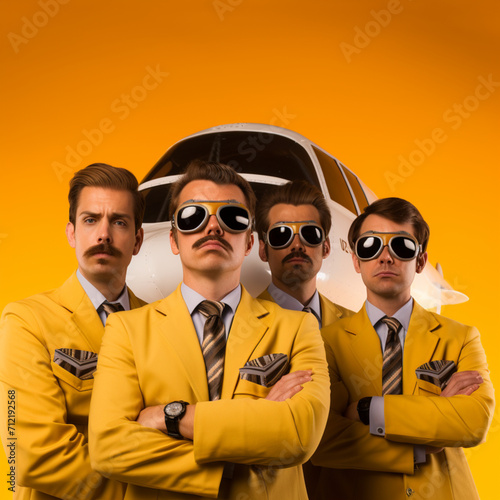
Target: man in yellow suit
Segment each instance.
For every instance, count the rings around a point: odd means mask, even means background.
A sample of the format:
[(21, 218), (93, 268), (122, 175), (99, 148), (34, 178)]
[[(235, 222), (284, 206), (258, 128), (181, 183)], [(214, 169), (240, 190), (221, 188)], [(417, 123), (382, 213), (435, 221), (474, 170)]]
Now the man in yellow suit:
[(383, 500), (400, 498), (450, 500), (470, 500), (479, 498), (462, 449), (477, 445), (485, 439), (494, 411), (494, 394), (478, 330), (425, 310), (411, 297), (410, 288), (416, 273), (422, 272), (427, 260), (428, 226), (417, 209), (407, 201), (397, 198), (386, 198), (372, 203), (352, 224), (349, 235), (355, 269), (361, 276), (367, 289), (367, 301), (359, 313), (323, 329), (330, 369), (332, 405), (325, 435), (312, 461), (316, 464), (331, 468), (320, 480), (317, 498), (351, 500)]
[[(321, 328), (331, 324), (343, 317), (353, 315), (352, 311), (334, 303), (316, 289), (317, 274), (321, 268), (323, 260), (329, 256), (331, 249), (329, 235), (332, 224), (331, 214), (326, 199), (318, 188), (305, 181), (292, 181), (279, 187), (275, 187), (258, 201), (256, 213), (256, 228), (259, 239), (259, 255), (262, 261), (268, 262), (271, 273), (271, 282), (258, 298), (274, 301), (284, 309), (311, 312), (316, 318)], [(309, 460), (303, 467), (307, 490), (310, 497), (314, 496), (321, 469), (313, 466)]]
[(104, 475), (128, 483), (126, 499), (196, 499), (204, 497), (240, 500), (245, 498), (288, 499), (307, 499), (300, 464), (310, 457), (320, 440), (328, 414), (329, 382), (323, 344), (316, 320), (304, 312), (284, 311), (273, 303), (252, 298), (239, 283), (241, 266), (253, 243), (252, 226), (255, 197), (249, 184), (230, 167), (216, 163), (194, 162), (172, 187), (170, 209), (172, 217), (171, 248), (181, 258), (184, 282), (170, 296), (137, 311), (116, 314), (108, 323), (99, 360), (90, 417), (90, 448), (92, 464)]
[(9, 483), (15, 498), (37, 500), (53, 498), (98, 499), (116, 500), (124, 497), (124, 485), (104, 478), (91, 468), (88, 450), (88, 416), (95, 368), (107, 315), (117, 309), (128, 309), (144, 305), (125, 285), (126, 270), (131, 259), (140, 249), (143, 237), (142, 222), (144, 202), (138, 191), (137, 179), (129, 171), (103, 164), (93, 164), (76, 173), (70, 183), (69, 200), (69, 221), (66, 230), (68, 242), (75, 250), (79, 268), (61, 287), (8, 305), (3, 312), (0, 327), (0, 383), (2, 390), (1, 434), (8, 457), (13, 457), (13, 484)]

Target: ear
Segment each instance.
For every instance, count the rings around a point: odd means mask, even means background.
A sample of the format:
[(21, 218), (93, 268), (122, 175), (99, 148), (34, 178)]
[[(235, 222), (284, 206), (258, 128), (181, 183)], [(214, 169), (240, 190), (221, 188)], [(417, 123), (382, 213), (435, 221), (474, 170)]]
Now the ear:
[(245, 256), (248, 256), (250, 253), (254, 243), (254, 237), (253, 232), (249, 232), (248, 235), (247, 243), (247, 247), (245, 252)]
[(360, 264), (359, 260), (354, 253), (351, 253), (351, 256), (352, 258), (355, 271), (360, 274), (361, 272), (360, 268)]
[(266, 245), (263, 240), (259, 240), (259, 255), (260, 259), (264, 262), (268, 262), (267, 249)]
[(66, 235), (69, 245), (73, 248), (77, 247), (76, 246), (75, 231), (75, 229), (74, 225), (70, 222), (68, 222), (66, 226)]
[(419, 274), (424, 270), (426, 264), (428, 259), (428, 255), (426, 251), (423, 253), (419, 254), (416, 261), (416, 273)]
[(171, 230), (169, 234), (170, 238), (170, 243), (172, 252), (174, 255), (178, 255), (180, 253), (178, 247), (176, 235), (175, 236), (172, 230)]
[(133, 256), (138, 254), (143, 242), (144, 236), (144, 231), (142, 227), (137, 231), (135, 238), (135, 243), (133, 252)]
[(329, 237), (327, 237), (324, 242), (323, 245), (323, 259), (326, 259), (330, 254), (331, 250), (331, 246)]

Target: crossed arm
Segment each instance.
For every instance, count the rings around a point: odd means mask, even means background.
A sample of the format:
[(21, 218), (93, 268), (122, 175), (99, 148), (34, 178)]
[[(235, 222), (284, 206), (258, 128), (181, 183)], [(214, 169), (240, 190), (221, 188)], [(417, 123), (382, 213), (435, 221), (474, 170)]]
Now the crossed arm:
[[(303, 389), (303, 384), (312, 380), (312, 370), (299, 370), (283, 376), (271, 389), (265, 399), (269, 401), (283, 402), (291, 398), (296, 394)], [(167, 433), (163, 410), (165, 405), (158, 405), (150, 407), (144, 408), (140, 413), (136, 421), (141, 425)], [(186, 439), (193, 440), (194, 434), (194, 427), (196, 404), (186, 406), (186, 413), (179, 423), (179, 433)]]
[(475, 328), (469, 328), (457, 364), (458, 370), (440, 396), (414, 395), (393, 395), (384, 397), (385, 438), (371, 435), (368, 427), (359, 422), (356, 407), (358, 402), (350, 399), (349, 391), (341, 376), (335, 355), (330, 346), (326, 346), (332, 384), (332, 405), (325, 435), (312, 460), (314, 464), (337, 468), (346, 468), (413, 473), (413, 450), (415, 445), (425, 446), (428, 453), (434, 453), (445, 447), (460, 447), (475, 446), (484, 440), (493, 414), (494, 404), (493, 390), (487, 369), (486, 358), (479, 339), (479, 334)]
[[(86, 434), (86, 418), (69, 414), (72, 410), (82, 413), (90, 399), (90, 390), (73, 390), (74, 399), (71, 403), (67, 401), (61, 386), (62, 382), (56, 378), (49, 351), (44, 339), (44, 332), (32, 308), (22, 303), (13, 303), (4, 310), (0, 327), (0, 376), (3, 400), (7, 399), (7, 390), (15, 390), (15, 430), (16, 436), (18, 484), (59, 498), (76, 496), (79, 490), (87, 488), (87, 482), (97, 485), (94, 490), (96, 494), (104, 485), (101, 477), (91, 469)], [(7, 425), (2, 425), (2, 432), (7, 432)], [(67, 331), (61, 331), (60, 335), (70, 335)], [(2, 440), (5, 446), (7, 441), (2, 433)], [(77, 420), (81, 420), (81, 425), (76, 425)], [(2, 417), (8, 413), (3, 410)]]
[[(90, 452), (93, 466), (105, 476), (145, 487), (216, 497), (225, 462), (258, 465), (281, 463), (288, 467), (300, 464), (309, 458), (319, 441), (327, 418), (329, 385), (323, 342), (313, 319), (305, 318), (290, 345), (292, 350), (289, 354), (291, 375), (287, 377), (265, 398), (242, 397), (212, 401), (196, 401), (195, 394), (184, 374), (185, 368), (175, 364), (178, 360), (175, 353), (167, 353), (168, 361), (161, 376), (165, 383), (158, 385), (166, 394), (158, 399), (162, 402), (145, 409), (145, 401), (152, 400), (151, 385), (156, 382), (146, 378), (142, 368), (137, 368), (147, 357), (146, 353), (137, 361), (127, 329), (120, 317), (109, 319), (101, 348), (90, 414)], [(197, 403), (188, 406), (188, 415), (181, 420), (181, 432), (187, 439), (178, 440), (166, 435), (163, 418), (163, 405), (177, 399), (183, 399)], [(289, 456), (283, 462), (283, 454), (286, 449)], [(310, 380), (299, 384), (298, 380)]]

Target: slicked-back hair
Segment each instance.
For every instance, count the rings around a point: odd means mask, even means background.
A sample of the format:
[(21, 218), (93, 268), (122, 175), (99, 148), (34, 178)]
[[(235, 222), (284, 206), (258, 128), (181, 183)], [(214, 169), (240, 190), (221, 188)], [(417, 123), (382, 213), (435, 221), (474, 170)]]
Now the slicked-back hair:
[(422, 251), (426, 252), (430, 234), (430, 228), (416, 207), (411, 203), (403, 199), (394, 197), (380, 199), (369, 205), (365, 208), (363, 213), (358, 216), (353, 222), (349, 229), (348, 238), (351, 250), (354, 250), (355, 243), (359, 237), (362, 224), (369, 215), (377, 215), (399, 224), (409, 223), (413, 226), (414, 234), (418, 241), (422, 246)]
[(136, 233), (141, 227), (144, 214), (145, 202), (144, 198), (138, 190), (138, 182), (135, 176), (128, 170), (102, 163), (94, 163), (76, 172), (70, 182), (70, 188), (68, 196), (69, 206), (69, 220), (75, 226), (77, 209), (80, 195), (83, 188), (88, 187), (96, 187), (127, 191), (131, 193), (133, 198), (133, 207), (135, 228)]
[(296, 180), (269, 190), (264, 198), (259, 200), (256, 212), (256, 228), (259, 239), (264, 240), (270, 224), (269, 217), (269, 213), (272, 207), (278, 204), (287, 204), (296, 206), (303, 205), (312, 205), (318, 210), (320, 218), (320, 224), (328, 237), (331, 227), (331, 214), (326, 200), (321, 191), (313, 185), (303, 180)]
[(204, 180), (211, 181), (218, 185), (235, 185), (241, 190), (245, 198), (245, 205), (253, 218), (255, 214), (256, 197), (248, 181), (241, 176), (231, 167), (225, 164), (214, 162), (208, 162), (200, 160), (193, 160), (187, 167), (184, 174), (171, 186), (171, 197), (169, 205), (169, 215), (171, 219), (178, 207), (180, 194), (182, 190), (188, 183), (198, 180)]

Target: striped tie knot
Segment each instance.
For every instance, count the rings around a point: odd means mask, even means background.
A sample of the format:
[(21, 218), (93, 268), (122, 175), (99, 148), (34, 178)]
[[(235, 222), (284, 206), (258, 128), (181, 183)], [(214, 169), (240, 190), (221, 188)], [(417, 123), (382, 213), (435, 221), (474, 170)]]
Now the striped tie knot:
[(381, 321), (386, 324), (388, 328), (389, 334), (392, 338), (398, 332), (400, 327), (401, 327), (401, 324), (396, 318), (390, 317), (385, 316)]
[(398, 335), (401, 324), (396, 318), (386, 316), (381, 321), (387, 325), (388, 329), (388, 334), (383, 355), (382, 382), (382, 394), (402, 394), (402, 350)]
[(124, 309), (122, 305), (118, 302), (114, 303), (111, 303), (106, 300), (100, 305), (106, 314), (106, 318), (110, 314), (116, 312), (123, 311)]
[(208, 318), (215, 316), (221, 317), (223, 311), (225, 306), (222, 302), (213, 301), (207, 300), (203, 300), (198, 306), (198, 311), (203, 315)]
[(198, 311), (207, 318), (205, 322), (203, 335), (202, 350), (203, 356), (205, 361), (210, 400), (216, 400), (220, 399), (223, 378), (224, 360), (226, 341), (226, 336), (224, 324), (221, 317), (225, 305), (220, 302), (205, 300), (198, 305)]

